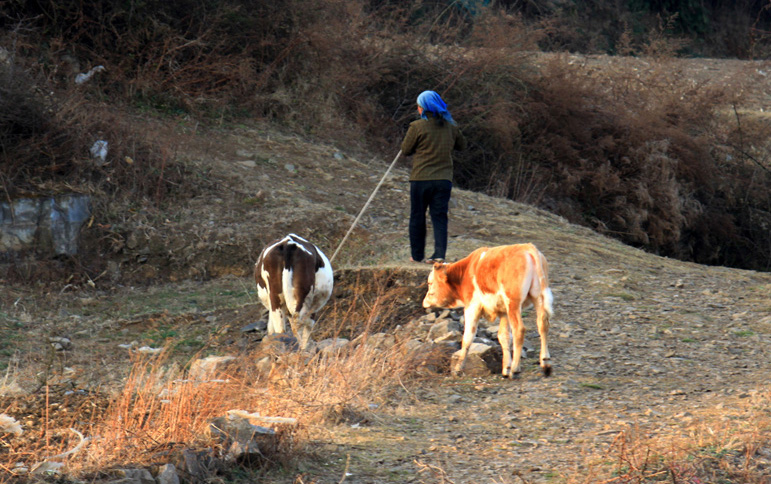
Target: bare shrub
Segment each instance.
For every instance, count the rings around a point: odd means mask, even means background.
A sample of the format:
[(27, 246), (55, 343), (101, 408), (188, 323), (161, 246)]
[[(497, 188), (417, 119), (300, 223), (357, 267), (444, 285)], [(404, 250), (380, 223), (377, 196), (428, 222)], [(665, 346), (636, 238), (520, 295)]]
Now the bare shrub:
[[(741, 233), (769, 223), (768, 194), (750, 189), (749, 180), (768, 180), (769, 171), (756, 163), (754, 176), (739, 175), (748, 163), (719, 163), (721, 149), (738, 136), (724, 129), (725, 115), (721, 107), (740, 100), (729, 96), (729, 90), (697, 83), (685, 77), (672, 60), (666, 58), (646, 60), (645, 69), (606, 72), (601, 78), (577, 63), (558, 57), (544, 66), (545, 77), (529, 82), (531, 93), (522, 101), (525, 106), (519, 122), (521, 134), (516, 152), (549, 175), (541, 204), (575, 222), (588, 225), (599, 231), (660, 254), (712, 264), (734, 263), (741, 258), (746, 267), (767, 268), (770, 261), (763, 251), (753, 251), (754, 256), (744, 257), (725, 245), (720, 247), (716, 239), (739, 241), (747, 239)], [(734, 189), (743, 191), (747, 206), (754, 207), (755, 223), (748, 224), (732, 194)], [(755, 124), (750, 145), (763, 149), (765, 128)], [(765, 248), (767, 237), (754, 231), (753, 243)], [(493, 172), (498, 183), (506, 179), (499, 168)], [(503, 152), (507, 145), (498, 145)]]
[[(415, 98), (423, 89), (437, 90), (448, 102), (472, 146), (456, 157), (456, 181), (460, 186), (539, 205), (622, 240), (661, 254), (711, 264), (730, 264), (763, 269), (771, 265), (762, 228), (770, 223), (769, 196), (761, 188), (769, 179), (763, 152), (768, 130), (759, 123), (726, 130), (720, 109), (731, 102), (740, 106), (741, 79), (731, 88), (719, 89), (687, 78), (671, 56), (684, 48), (683, 21), (697, 22), (693, 12), (628, 11), (618, 5), (601, 4), (591, 7), (597, 27), (586, 48), (604, 43), (612, 50), (621, 29), (629, 35), (618, 45), (627, 52), (647, 54), (640, 69), (605, 73), (601, 75), (563, 55), (546, 64), (532, 55), (540, 41), (554, 40), (555, 23), (529, 23), (523, 19), (560, 14), (555, 5), (527, 10), (506, 1), (479, 11), (464, 10), (459, 2), (359, 2), (288, 0), (273, 3), (234, 1), (184, 7), (168, 4), (134, 13), (131, 2), (98, 2), (94, 5), (20, 3), (20, 11), (33, 19), (21, 51), (50, 59), (44, 71), (52, 85), (62, 85), (65, 68), (72, 60), (107, 65), (106, 74), (84, 88), (81, 99), (93, 103), (108, 96), (173, 115), (179, 111), (218, 116), (241, 109), (312, 136), (336, 138), (350, 146), (367, 145), (391, 153), (414, 115)], [(148, 167), (122, 165), (126, 155), (138, 162), (133, 153), (116, 153), (118, 161), (107, 167), (79, 166), (56, 174), (84, 173), (107, 192), (122, 173), (136, 171), (136, 189), (157, 200), (186, 179), (169, 180), (168, 159), (173, 158), (174, 146), (158, 151)], [(88, 135), (80, 133), (78, 153), (86, 149), (101, 126), (86, 124)], [(726, 149), (742, 140), (731, 155), (741, 166), (724, 164)], [(59, 139), (53, 129), (46, 140), (29, 146), (47, 146)], [(44, 33), (50, 37), (50, 43), (32, 42)], [(30, 178), (26, 167), (15, 178)], [(92, 122), (76, 115), (79, 124)]]
[(498, 3), (508, 10), (522, 13), (529, 23), (537, 22), (550, 23), (548, 34), (540, 44), (546, 50), (606, 54), (625, 55), (642, 50), (653, 45), (650, 34), (660, 31), (663, 19), (670, 37), (683, 40), (677, 51), (694, 56), (711, 57), (763, 58), (761, 53), (767, 51), (769, 43), (768, 30), (770, 19), (767, 1), (745, 0), (727, 3), (715, 2), (679, 2), (657, 1), (615, 2), (573, 2), (565, 4), (550, 2), (516, 2), (509, 0)]
[[(149, 200), (159, 204), (185, 180), (173, 158), (173, 147), (155, 144), (159, 141), (138, 131), (139, 125), (118, 109), (92, 102), (80, 91), (74, 88), (55, 93), (45, 79), (33, 77), (18, 64), (0, 65), (0, 86), (2, 109), (0, 116), (0, 148), (3, 152), (3, 160), (0, 171), (6, 198), (13, 198), (24, 193), (41, 194), (54, 194), (64, 191), (77, 191), (113, 197), (117, 195)], [(104, 159), (93, 156), (90, 151), (95, 142), (101, 140), (107, 141), (107, 153)]]

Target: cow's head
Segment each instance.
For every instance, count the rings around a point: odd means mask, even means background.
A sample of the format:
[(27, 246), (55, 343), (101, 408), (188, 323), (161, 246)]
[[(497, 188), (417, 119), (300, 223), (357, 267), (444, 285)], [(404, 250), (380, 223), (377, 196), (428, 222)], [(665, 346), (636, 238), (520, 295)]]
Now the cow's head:
[(423, 308), (437, 307), (448, 308), (456, 306), (456, 291), (448, 281), (447, 272), (447, 264), (436, 262), (428, 278), (428, 286), (427, 293), (423, 301)]

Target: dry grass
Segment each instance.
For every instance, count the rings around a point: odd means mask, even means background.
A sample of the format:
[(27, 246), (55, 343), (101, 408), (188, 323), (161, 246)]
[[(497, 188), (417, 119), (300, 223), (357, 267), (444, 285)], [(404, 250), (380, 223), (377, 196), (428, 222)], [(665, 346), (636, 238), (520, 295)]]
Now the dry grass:
[[(357, 2), (290, 0), (252, 6), (235, 0), (185, 7), (170, 4), (153, 13), (127, 11), (125, 5), (106, 2), (89, 5), (49, 5), (45, 16), (33, 1), (19, 4), (36, 28), (5, 33), (18, 41), (26, 58), (49, 57), (39, 89), (56, 91), (70, 101), (57, 103), (55, 122), (49, 122), (45, 103), (31, 103), (25, 129), (41, 132), (12, 148), (23, 153), (54, 153), (36, 173), (28, 162), (14, 165), (2, 175), (8, 194), (20, 180), (34, 180), (38, 190), (48, 178), (87, 178), (107, 198), (117, 191), (128, 191), (147, 205), (156, 205), (169, 196), (185, 194), (186, 172), (171, 168), (175, 145), (145, 146), (105, 109), (94, 109), (106, 98), (156, 113), (172, 116), (192, 114), (216, 123), (234, 111), (272, 121), (304, 134), (364, 144), (390, 153), (413, 117), (416, 94), (430, 88), (443, 94), (472, 146), (456, 157), (456, 181), (460, 186), (541, 206), (569, 219), (649, 251), (696, 262), (765, 270), (769, 267), (767, 232), (760, 228), (769, 223), (768, 125), (737, 118), (728, 124), (717, 113), (732, 103), (742, 109), (743, 76), (721, 87), (691, 80), (678, 69), (674, 55), (683, 48), (683, 39), (673, 33), (683, 18), (646, 13), (645, 39), (627, 39), (624, 50), (645, 57), (649, 68), (597, 74), (560, 58), (542, 70), (531, 60), (541, 41), (555, 35), (554, 23), (526, 22), (527, 9), (487, 9), (474, 17), (457, 2)], [(70, 79), (63, 75), (73, 60), (98, 58), (108, 69), (74, 94)], [(81, 159), (101, 129), (109, 136), (116, 153), (108, 166), (94, 166)], [(628, 32), (633, 15), (618, 5), (599, 4), (596, 11), (582, 12), (595, 19), (618, 17), (612, 29)], [(53, 38), (38, 39), (40, 31)]]
[[(560, 482), (571, 484), (640, 484), (656, 482), (675, 484), (741, 483), (750, 484), (768, 484), (771, 465), (771, 392), (765, 389), (734, 405), (724, 405), (700, 415), (689, 424), (680, 426), (676, 429), (644, 429), (634, 426), (618, 434), (607, 451), (603, 455), (588, 454), (573, 474), (561, 476)], [(417, 460), (415, 464), (424, 482), (453, 483), (461, 481), (440, 466)], [(513, 478), (502, 477), (492, 481), (501, 484), (531, 484), (527, 478), (515, 469)]]
[[(62, 471), (71, 478), (101, 475), (113, 468), (150, 466), (174, 450), (218, 448), (223, 445), (212, 436), (208, 428), (213, 418), (226, 416), (229, 410), (244, 410), (264, 416), (297, 418), (298, 425), (277, 425), (276, 447), (261, 450), (266, 460), (262, 466), (285, 464), (303, 455), (309, 428), (331, 422), (358, 421), (371, 412), (370, 404), (381, 405), (417, 376), (417, 370), (425, 364), (425, 355), (419, 355), (402, 343), (385, 350), (372, 345), (361, 344), (334, 354), (315, 354), (290, 353), (276, 358), (270, 373), (256, 371), (255, 362), (268, 355), (259, 352), (246, 356), (204, 381), (187, 380), (184, 369), (169, 363), (165, 355), (137, 357), (125, 385), (98, 417), (89, 422), (55, 422), (46, 415), (41, 438), (22, 446), (14, 446), (14, 436), (7, 434), (1, 438), (11, 449), (0, 455), (0, 466), (12, 475), (20, 462), (31, 467), (45, 460), (67, 463)], [(79, 434), (87, 439), (77, 452), (65, 457), (55, 457), (75, 448), (81, 441)], [(100, 397), (84, 401), (83, 405), (104, 405), (104, 399)]]
[[(199, 355), (186, 362), (174, 349), (174, 339), (169, 339), (160, 354), (132, 353), (131, 369), (124, 383), (110, 394), (99, 390), (97, 382), (91, 386), (95, 390), (70, 392), (66, 379), (49, 378), (39, 392), (8, 394), (0, 400), (0, 412), (16, 416), (26, 430), (23, 436), (0, 434), (0, 469), (22, 480), (21, 468), (32, 469), (45, 461), (65, 464), (61, 471), (67, 479), (104, 478), (114, 469), (144, 467), (175, 460), (186, 449), (222, 456), (229, 450), (210, 430), (212, 419), (226, 416), (229, 410), (240, 410), (265, 416), (297, 419), (297, 425), (279, 424), (269, 447), (259, 447), (263, 457), (259, 462), (239, 462), (245, 472), (258, 472), (287, 465), (309, 456), (306, 448), (313, 431), (325, 425), (369, 420), (374, 408), (385, 408), (399, 400), (406, 387), (431, 376), (446, 358), (445, 353), (431, 351), (399, 337), (379, 338), (374, 333), (392, 329), (387, 326), (398, 318), (393, 304), (405, 291), (385, 273), (377, 274), (366, 284), (356, 272), (344, 275), (344, 299), (351, 301), (346, 310), (334, 303), (314, 338), (356, 336), (356, 340), (343, 348), (315, 353), (288, 352), (280, 346), (262, 344), (251, 349), (244, 349), (235, 359), (204, 375), (192, 369)], [(14, 373), (11, 368), (0, 382), (5, 390), (13, 388)], [(201, 352), (212, 350), (207, 345)]]
[[(117, 467), (149, 467), (184, 449), (217, 449), (220, 444), (208, 431), (210, 421), (236, 408), (265, 416), (296, 417), (299, 425), (277, 425), (277, 446), (263, 450), (265, 461), (248, 465), (255, 470), (287, 465), (307, 457), (306, 448), (312, 428), (326, 424), (366, 420), (372, 405), (392, 401), (404, 384), (414, 384), (426, 359), (399, 344), (386, 351), (364, 343), (335, 354), (310, 356), (297, 353), (280, 356), (269, 372), (258, 373), (254, 363), (266, 354), (254, 353), (205, 381), (187, 380), (184, 370), (169, 362), (164, 355), (138, 358), (124, 387), (102, 412), (85, 413), (86, 409), (105, 404), (103, 398), (85, 398), (69, 421), (47, 419), (38, 438), (27, 440), (27, 446), (16, 446), (13, 434), (1, 435), (6, 450), (0, 456), (0, 468), (9, 473), (0, 482), (17, 482), (22, 476), (12, 477), (19, 462), (31, 466), (45, 460), (65, 463), (64, 472), (69, 478), (96, 478)], [(583, 469), (566, 478), (568, 483), (632, 483), (661, 482), (697, 484), (716, 482), (766, 483), (771, 462), (771, 392), (765, 389), (696, 415), (686, 425), (662, 428), (631, 427), (618, 435), (604, 455), (588, 455)], [(420, 474), (429, 482), (455, 482), (453, 477), (438, 466), (416, 461)], [(54, 395), (40, 394), (40, 403), (51, 409)], [(500, 483), (529, 482), (523, 476)]]
[(602, 456), (591, 456), (587, 466), (588, 472), (568, 479), (568, 483), (638, 484), (649, 482), (666, 482), (674, 484), (696, 484), (740, 482), (750, 484), (767, 484), (771, 465), (771, 392), (767, 388), (754, 393), (750, 397), (732, 404), (725, 404), (696, 416), (691, 422), (673, 429), (644, 429), (637, 427), (630, 428), (618, 434), (608, 451)]

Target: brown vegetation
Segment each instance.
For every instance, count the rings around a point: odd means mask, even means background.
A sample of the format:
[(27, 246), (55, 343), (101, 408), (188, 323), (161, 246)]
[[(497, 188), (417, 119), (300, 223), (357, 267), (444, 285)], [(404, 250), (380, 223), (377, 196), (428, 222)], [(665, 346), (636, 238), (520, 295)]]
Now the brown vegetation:
[[(0, 76), (0, 173), (5, 198), (73, 190), (92, 193), (98, 203), (96, 222), (85, 229), (85, 257), (74, 259), (79, 276), (37, 302), (53, 308), (52, 297), (66, 298), (68, 287), (107, 283), (107, 259), (123, 251), (142, 220), (151, 232), (167, 223), (164, 203), (176, 209), (200, 194), (212, 193), (218, 182), (176, 156), (182, 140), (159, 130), (152, 116), (184, 125), (181, 131), (213, 130), (252, 115), (309, 138), (336, 139), (352, 152), (361, 147), (391, 154), (413, 113), (416, 94), (428, 88), (442, 92), (473, 146), (457, 158), (457, 182), (463, 187), (535, 205), (641, 248), (698, 262), (767, 270), (771, 264), (771, 201), (768, 156), (769, 124), (763, 115), (742, 109), (751, 99), (740, 95), (759, 74), (752, 71), (720, 85), (687, 77), (673, 56), (685, 44), (658, 24), (639, 35), (617, 23), (613, 42), (603, 43), (597, 28), (584, 36), (564, 18), (554, 19), (534, 1), (521, 13), (505, 2), (477, 16), (447, 3), (280, 0), (216, 2), (15, 2), (14, 17), (4, 10)], [(48, 354), (35, 392), (24, 397), (2, 397), (0, 410), (27, 418), (28, 433), (19, 441), (0, 435), (0, 483), (16, 465), (71, 449), (79, 439), (69, 428), (106, 438), (90, 442), (90, 452), (67, 459), (75, 475), (98, 479), (109, 466), (149, 465), (155, 456), (180, 444), (192, 448), (217, 445), (203, 436), (206, 420), (241, 403), (253, 410), (302, 418), (300, 428), (286, 431), (285, 445), (271, 463), (305, 454), (303, 430), (323, 422), (344, 422), (365, 412), (368, 404), (395, 396), (415, 400), (428, 356), (444, 363), (444, 354), (412, 356), (403, 345), (386, 354), (360, 345), (348, 354), (281, 360), (275, 380), (255, 370), (258, 353), (250, 353), (217, 384), (179, 383), (185, 372), (163, 359), (137, 361), (116, 392), (70, 393), (72, 380), (58, 385), (53, 375), (65, 377), (67, 356)], [(583, 472), (561, 477), (568, 482), (716, 482), (720, 479), (762, 484), (768, 475), (756, 454), (769, 451), (768, 389), (736, 404), (726, 418), (718, 413), (687, 426), (684, 440), (670, 431), (657, 438), (627, 428), (604, 456), (589, 455)], [(327, 307), (316, 337), (361, 337), (378, 331), (397, 332), (396, 325), (415, 312), (414, 288), (384, 272), (360, 281), (356, 272), (343, 274), (346, 289)], [(644, 69), (598, 71), (568, 55), (547, 56), (534, 53), (540, 45), (621, 51), (646, 56)], [(657, 301), (666, 301), (680, 282), (667, 281), (658, 262), (636, 281), (611, 275), (623, 288), (593, 299), (630, 302), (649, 278), (658, 286)], [(3, 333), (11, 336), (38, 323), (18, 303), (29, 295), (3, 294)], [(451, 482), (456, 472), (418, 462), (425, 480)], [(115, 287), (138, 280), (171, 278), (160, 264), (145, 279), (115, 271)], [(103, 164), (87, 155), (93, 141), (108, 138), (111, 152)], [(82, 86), (72, 85), (73, 76), (99, 64), (107, 69)], [(157, 323), (175, 319), (165, 312), (120, 325), (148, 324), (163, 338)], [(592, 238), (580, 255), (596, 264), (606, 254)], [(3, 278), (36, 282), (36, 274), (17, 264)], [(644, 326), (651, 311), (642, 300), (633, 311), (632, 325)], [(215, 271), (175, 267), (177, 273), (204, 280)], [(194, 311), (174, 323), (181, 327), (200, 326), (202, 317)], [(269, 198), (258, 192), (245, 203), (278, 210)], [(598, 311), (575, 304), (573, 318), (596, 318)], [(703, 293), (701, 271), (692, 277), (690, 299)], [(704, 304), (702, 325), (714, 325), (715, 306)], [(748, 56), (764, 46), (738, 44), (729, 48)], [(57, 335), (69, 312), (49, 317)], [(565, 261), (576, 248), (555, 246), (554, 250)], [(656, 315), (662, 328), (672, 326), (671, 313)], [(332, 238), (341, 228), (319, 228), (318, 236)], [(9, 338), (0, 348), (8, 356), (16, 343)], [(160, 400), (163, 388), (169, 389), (174, 406)], [(460, 382), (479, 392), (487, 383)], [(575, 293), (599, 287), (594, 278)], [(717, 285), (703, 299), (711, 299), (724, 288)], [(236, 467), (231, 472), (257, 472), (265, 470)], [(359, 246), (357, 255), (380, 257)], [(741, 356), (756, 363), (764, 353)], [(769, 291), (758, 278), (758, 295)], [(30, 356), (32, 373), (41, 362)], [(690, 344), (670, 336), (671, 345)], [(653, 339), (664, 333), (653, 325)]]
[[(671, 56), (679, 41), (669, 35), (668, 25), (655, 27), (633, 44), (649, 58), (648, 68), (636, 73), (606, 71), (600, 77), (562, 56), (544, 64), (531, 54), (550, 31), (512, 9), (483, 9), (475, 14), (440, 4), (400, 2), (310, 2), (291, 0), (275, 3), (226, 2), (164, 5), (136, 10), (116, 1), (87, 4), (22, 3), (23, 21), (3, 22), (14, 49), (12, 62), (5, 65), (5, 101), (16, 107), (4, 112), (3, 177), (6, 196), (26, 191), (50, 191), (63, 184), (104, 197), (121, 190), (157, 205), (169, 190), (187, 194), (199, 181), (174, 161), (174, 142), (147, 139), (112, 109), (103, 106), (105, 100), (171, 114), (188, 113), (210, 119), (253, 114), (314, 136), (351, 140), (391, 152), (412, 116), (415, 96), (424, 89), (435, 89), (444, 95), (471, 142), (471, 149), (458, 156), (456, 180), (460, 186), (539, 205), (603, 233), (663, 255), (704, 263), (766, 270), (770, 267), (768, 229), (771, 225), (770, 170), (767, 158), (768, 123), (743, 113), (742, 78), (721, 85), (687, 78)], [(101, 165), (87, 158), (88, 147), (102, 135), (112, 140), (108, 163)], [(73, 74), (100, 63), (107, 69), (84, 86), (72, 86)], [(25, 71), (40, 73), (34, 81), (24, 81)], [(31, 116), (19, 116), (22, 105)]]

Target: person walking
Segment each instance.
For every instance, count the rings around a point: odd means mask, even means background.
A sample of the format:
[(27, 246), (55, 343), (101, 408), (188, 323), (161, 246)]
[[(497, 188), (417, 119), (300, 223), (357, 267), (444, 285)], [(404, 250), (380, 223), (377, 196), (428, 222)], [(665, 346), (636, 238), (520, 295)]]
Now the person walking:
[[(448, 211), (451, 194), (453, 174), (452, 150), (466, 150), (467, 142), (439, 94), (433, 91), (424, 91), (417, 97), (417, 111), (421, 118), (411, 123), (401, 145), (402, 155), (413, 156), (410, 177), (410, 209), (409, 236), (411, 251), (411, 260), (417, 262), (443, 262), (446, 256), (448, 232)], [(434, 238), (434, 251), (431, 257), (424, 261), (426, 237), (426, 210), (428, 210), (432, 221)]]

